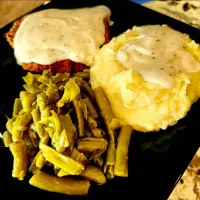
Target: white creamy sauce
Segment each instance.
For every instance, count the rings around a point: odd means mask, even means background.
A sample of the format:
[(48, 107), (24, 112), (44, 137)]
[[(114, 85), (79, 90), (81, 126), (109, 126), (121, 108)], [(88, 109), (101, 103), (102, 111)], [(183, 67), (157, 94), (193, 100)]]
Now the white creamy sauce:
[(29, 63), (33, 62), (44, 65), (48, 65), (59, 61), (69, 59), (76, 62), (79, 62), (88, 66), (92, 65), (94, 61), (94, 56), (99, 50), (100, 46), (105, 43), (105, 28), (104, 19), (110, 17), (111, 13), (108, 7), (104, 6), (97, 6), (95, 7), (65, 10), (59, 9), (49, 9), (31, 14), (23, 20), (14, 38), (14, 53), (19, 65), (23, 63)]
[(133, 31), (139, 34), (135, 38), (121, 47), (118, 51), (116, 57), (119, 62), (125, 67), (132, 70), (139, 72), (144, 79), (149, 82), (153, 83), (158, 84), (166, 88), (170, 88), (173, 87), (175, 74), (180, 73), (184, 73), (189, 74), (194, 73), (200, 70), (200, 64), (193, 56), (193, 55), (184, 48), (184, 35), (181, 33), (170, 28), (166, 26), (154, 25), (146, 25), (148, 26), (137, 27), (133, 27)]

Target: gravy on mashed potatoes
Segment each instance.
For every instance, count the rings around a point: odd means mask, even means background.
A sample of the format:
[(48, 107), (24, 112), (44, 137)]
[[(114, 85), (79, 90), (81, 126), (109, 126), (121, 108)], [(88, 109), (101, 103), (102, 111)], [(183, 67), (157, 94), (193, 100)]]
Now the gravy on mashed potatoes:
[(91, 84), (93, 89), (99, 87), (103, 88), (111, 104), (115, 116), (120, 120), (122, 124), (129, 124), (136, 130), (145, 132), (150, 131), (156, 131), (162, 129), (166, 129), (168, 126), (176, 124), (179, 119), (184, 118), (191, 106), (199, 97), (200, 93), (200, 85), (197, 84), (200, 79), (200, 55), (198, 45), (187, 36), (165, 25), (147, 25), (139, 27), (135, 26), (132, 29), (127, 31), (117, 37), (112, 39), (110, 43), (104, 46), (99, 52), (96, 57), (94, 66), (91, 69)]

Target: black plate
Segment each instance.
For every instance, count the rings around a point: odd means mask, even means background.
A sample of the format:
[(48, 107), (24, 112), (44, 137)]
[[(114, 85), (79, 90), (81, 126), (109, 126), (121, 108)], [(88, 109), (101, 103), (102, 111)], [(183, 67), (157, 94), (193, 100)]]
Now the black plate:
[[(200, 136), (200, 128), (199, 124), (200, 120), (198, 116), (200, 109), (200, 103), (196, 102), (192, 107), (186, 118), (179, 121), (177, 125), (170, 127), (165, 131), (145, 134), (135, 132), (131, 140), (129, 158), (129, 178), (116, 178), (102, 186), (92, 185), (88, 197), (70, 197), (63, 195), (46, 192), (33, 187), (28, 184), (30, 173), (24, 181), (19, 181), (11, 177), (12, 167), (12, 157), (10, 151), (1, 145), (0, 150), (0, 197), (2, 200), (5, 194), (7, 198), (11, 197), (23, 199), (32, 198), (39, 199), (43, 198), (50, 199), (81, 199), (79, 200), (87, 199), (114, 198), (132, 198), (137, 200), (148, 199), (167, 199), (172, 190), (194, 155), (199, 146)], [(101, 4), (109, 6), (112, 11), (112, 20), (116, 21), (111, 30), (111, 35), (116, 36), (134, 25), (157, 24), (166, 24), (178, 30), (188, 34), (198, 43), (200, 43), (199, 30), (180, 22), (131, 2), (116, 0), (82, 0), (60, 1), (56, 0), (38, 9), (53, 8), (68, 8), (90, 6)], [(10, 28), (11, 24), (0, 30), (0, 123), (0, 131), (5, 130), (6, 116), (11, 116), (14, 98), (18, 96), (19, 92), (22, 88), (23, 81), (21, 77), (26, 73), (17, 65), (13, 56), (13, 51), (8, 44), (3, 36)]]

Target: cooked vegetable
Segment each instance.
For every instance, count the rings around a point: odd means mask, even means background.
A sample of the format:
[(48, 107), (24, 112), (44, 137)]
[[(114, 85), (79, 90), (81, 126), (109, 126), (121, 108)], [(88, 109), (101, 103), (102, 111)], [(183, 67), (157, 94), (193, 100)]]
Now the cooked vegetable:
[(74, 73), (73, 76), (85, 79), (89, 79), (90, 74), (88, 73), (90, 72), (76, 72), (78, 73)]
[(22, 109), (22, 104), (20, 98), (16, 98), (14, 102), (13, 111), (13, 115), (12, 113), (13, 117), (16, 117)]
[(41, 116), (40, 115), (40, 111), (38, 107), (36, 107), (36, 108), (32, 110), (31, 114), (33, 119), (34, 124), (36, 124), (39, 120), (40, 122)]
[(94, 137), (102, 138), (103, 136), (101, 130), (98, 128), (94, 128), (93, 130), (92, 128), (92, 133)]
[(127, 177), (128, 175), (128, 150), (131, 136), (132, 132), (132, 127), (127, 125), (126, 126), (122, 126), (121, 130), (119, 134), (117, 146), (116, 153), (116, 162), (114, 168), (114, 173), (116, 176)]
[(63, 129), (67, 130), (66, 131), (69, 142), (69, 148), (71, 151), (74, 147), (74, 145), (76, 138), (76, 129), (72, 122), (72, 121), (69, 114), (65, 115), (60, 115), (59, 118), (60, 122), (62, 125)]
[(28, 160), (27, 148), (24, 142), (16, 143), (14, 143), (14, 142), (10, 144), (9, 147), (14, 159), (13, 165), (12, 176), (12, 177), (17, 178), (20, 180), (23, 180), (26, 175), (27, 172)]
[(98, 118), (98, 114), (96, 109), (89, 97), (86, 95), (82, 95), (84, 96), (83, 101), (85, 104), (86, 105), (91, 117), (96, 118)]
[(71, 154), (71, 158), (81, 164), (85, 166), (86, 165), (88, 160), (87, 159), (84, 154), (79, 152), (76, 148), (74, 148)]
[(41, 139), (45, 137), (47, 134), (44, 128), (43, 122), (42, 124), (40, 121), (35, 124), (36, 128), (38, 134)]
[[(83, 165), (84, 167), (87, 163), (87, 159), (84, 154), (79, 152), (75, 147), (72, 152), (70, 157), (74, 160)], [(67, 176), (71, 174), (70, 173), (65, 171), (61, 169), (60, 169), (57, 175), (59, 177)]]
[(107, 173), (107, 176), (109, 179), (114, 178), (114, 167), (116, 158), (115, 141), (115, 133), (111, 127), (112, 122), (115, 117), (111, 108), (111, 107), (110, 103), (105, 94), (104, 90), (101, 88), (95, 88), (94, 91), (95, 98), (100, 110), (102, 116), (106, 125), (110, 140), (110, 141), (107, 152), (106, 162), (104, 166), (104, 173), (108, 172)]
[(70, 101), (71, 101), (76, 98), (76, 96), (80, 93), (80, 89), (76, 83), (73, 79), (70, 79), (64, 87), (64, 93), (62, 97), (57, 103), (57, 107), (62, 107), (64, 104), (69, 102)]
[[(100, 110), (102, 116), (106, 125), (108, 130), (110, 129), (110, 124), (115, 117), (113, 111), (112, 111), (110, 103), (103, 89), (99, 87), (97, 88), (95, 88), (94, 91), (95, 98)], [(114, 141), (114, 139), (113, 135), (110, 135), (113, 141)]]
[(77, 147), (79, 151), (84, 152), (93, 152), (100, 149), (105, 151), (107, 147), (107, 143), (106, 139), (100, 138), (96, 138), (91, 137), (87, 138), (84, 138), (77, 141), (77, 145), (78, 145)]
[(114, 142), (109, 141), (111, 142), (109, 143), (107, 152), (106, 161), (104, 167), (104, 173), (106, 173), (107, 178), (110, 179), (114, 178), (114, 167), (116, 160), (116, 153), (115, 146)]
[(25, 112), (24, 110), (20, 111), (19, 115), (17, 117), (15, 123), (14, 121), (16, 129), (19, 131), (24, 131), (28, 129), (28, 124), (31, 122), (32, 118), (31, 111), (29, 108), (29, 110)]
[(59, 152), (64, 152), (65, 150), (69, 145), (69, 140), (65, 129), (63, 129), (63, 130), (59, 136), (59, 137), (55, 145), (56, 146), (56, 150)]
[(12, 135), (7, 131), (6, 130), (3, 134), (3, 140), (5, 147), (9, 147), (9, 145), (13, 142), (12, 137)]
[(21, 91), (20, 94), (20, 98), (22, 106), (24, 111), (27, 112), (31, 107), (33, 102), (35, 101), (37, 97), (37, 93), (34, 93), (30, 94), (26, 91)]
[(95, 119), (90, 116), (89, 116), (87, 121), (89, 129), (91, 130), (97, 128), (97, 123)]
[(40, 171), (33, 175), (29, 182), (32, 185), (41, 189), (46, 190), (52, 192), (61, 193), (69, 195), (84, 195), (88, 194), (88, 191), (90, 186), (90, 182), (87, 180), (74, 180), (70, 178), (61, 178), (54, 176), (48, 174)]
[(12, 138), (13, 142), (22, 142), (23, 141), (23, 137), (22, 139), (23, 135), (23, 131), (21, 131), (17, 130), (15, 125), (14, 124), (12, 131)]
[(98, 183), (99, 184), (104, 184), (106, 183), (106, 179), (103, 172), (99, 169), (91, 165), (88, 165), (85, 169), (85, 170), (81, 172), (80, 176), (82, 177)]
[(46, 161), (43, 156), (41, 149), (36, 155), (33, 160), (28, 170), (29, 171), (33, 173), (34, 174), (37, 172), (45, 165)]
[(94, 97), (93, 91), (92, 90), (88, 82), (87, 82), (83, 80), (82, 79), (81, 84), (80, 86), (83, 91), (89, 96), (92, 101), (94, 101), (95, 98)]
[(62, 128), (61, 129), (61, 124), (57, 113), (54, 111), (52, 111), (52, 115), (49, 119), (50, 122), (52, 122), (55, 130), (55, 132), (52, 139), (52, 144), (55, 144), (57, 141), (61, 132)]
[(46, 144), (47, 145), (50, 139), (50, 136), (46, 134), (43, 138), (40, 139), (40, 144)]
[(94, 158), (94, 160), (95, 164), (101, 168), (102, 168), (104, 161), (102, 157), (103, 156), (98, 156)]
[(80, 102), (79, 100), (80, 96), (76, 96), (73, 100), (72, 102), (76, 113), (78, 123), (78, 127), (79, 137), (84, 137), (84, 125), (83, 114), (80, 106)]
[(37, 97), (37, 104), (41, 113), (43, 113), (41, 112), (45, 109), (47, 102), (47, 97), (45, 93), (43, 92), (42, 92), (38, 94)]
[(14, 116), (13, 118), (8, 119), (7, 123), (6, 124), (6, 129), (7, 129), (9, 133), (13, 134), (13, 124), (15, 120)]
[(69, 157), (62, 155), (64, 154), (59, 153), (55, 150), (54, 149), (47, 146), (48, 145), (40, 144), (39, 148), (40, 148), (46, 160), (58, 167), (62, 169), (64, 171), (70, 174), (74, 175), (78, 175), (80, 174), (83, 169), (84, 171), (84, 166), (81, 164), (75, 161)]
[(34, 130), (30, 129), (28, 130), (28, 134), (30, 138), (31, 142), (34, 147), (38, 147), (39, 145), (39, 138), (37, 134)]
[[(102, 88), (95, 89), (95, 101), (93, 92), (90, 87), (87, 81), (88, 77), (86, 73), (75, 73), (72, 77), (67, 73), (53, 75), (50, 71), (46, 70), (42, 75), (29, 73), (24, 78), (26, 83), (23, 87), (27, 90), (20, 92), (20, 98), (16, 98), (13, 109), (13, 116), (7, 121), (6, 126), (7, 131), (4, 132), (3, 137), (5, 146), (10, 148), (14, 158), (12, 177), (23, 180), (28, 171), (35, 175), (28, 181), (34, 186), (48, 191), (74, 195), (82, 195), (87, 194), (90, 186), (90, 180), (99, 184), (106, 184), (106, 178), (111, 180), (115, 176), (127, 176), (128, 172), (127, 160), (129, 143), (132, 129), (127, 126), (123, 126), (120, 132), (121, 125), (114, 115), (109, 102)], [(115, 145), (115, 141), (117, 141), (117, 131), (120, 131), (116, 152)], [(73, 175), (77, 179), (79, 178), (87, 180), (72, 180)]]
[(36, 84), (38, 83), (36, 83), (38, 79), (40, 76), (39, 74), (35, 74), (28, 72), (26, 76), (24, 77), (23, 78), (24, 82), (28, 85), (32, 85), (31, 86)]

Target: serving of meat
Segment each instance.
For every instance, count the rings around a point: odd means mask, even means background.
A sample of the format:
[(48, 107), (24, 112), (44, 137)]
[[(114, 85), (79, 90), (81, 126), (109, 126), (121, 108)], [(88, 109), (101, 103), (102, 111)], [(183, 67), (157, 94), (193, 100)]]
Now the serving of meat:
[[(51, 71), (56, 73), (57, 72), (62, 73), (67, 72), (69, 73), (74, 72), (78, 72), (82, 71), (86, 68), (88, 68), (89, 67), (81, 63), (75, 62), (69, 59), (67, 59), (65, 60), (59, 61), (54, 63), (50, 65), (42, 65), (34, 62), (28, 63), (22, 63), (22, 65), (23, 69), (28, 71), (35, 72), (41, 72), (44, 70), (51, 69)], [(5, 35), (6, 39), (12, 48), (14, 49), (14, 38), (16, 33), (19, 28), (21, 23), (27, 16), (25, 16), (14, 22), (12, 27), (10, 29)], [(110, 40), (109, 21), (108, 17), (104, 19), (105, 29), (105, 44), (109, 42)]]

